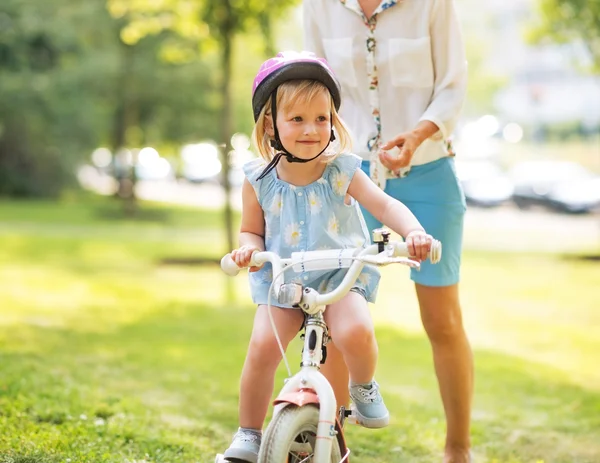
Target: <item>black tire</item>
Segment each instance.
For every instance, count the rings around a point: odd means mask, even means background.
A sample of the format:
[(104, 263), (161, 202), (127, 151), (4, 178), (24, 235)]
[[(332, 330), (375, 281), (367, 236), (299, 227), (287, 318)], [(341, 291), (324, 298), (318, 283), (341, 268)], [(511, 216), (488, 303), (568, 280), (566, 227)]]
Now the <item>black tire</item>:
[[(313, 405), (299, 406), (289, 405), (276, 415), (269, 425), (263, 437), (257, 463), (293, 463), (304, 462), (309, 463), (313, 461), (310, 456), (314, 449), (319, 418), (319, 409)], [(338, 439), (333, 438), (330, 463), (339, 463), (342, 457)]]

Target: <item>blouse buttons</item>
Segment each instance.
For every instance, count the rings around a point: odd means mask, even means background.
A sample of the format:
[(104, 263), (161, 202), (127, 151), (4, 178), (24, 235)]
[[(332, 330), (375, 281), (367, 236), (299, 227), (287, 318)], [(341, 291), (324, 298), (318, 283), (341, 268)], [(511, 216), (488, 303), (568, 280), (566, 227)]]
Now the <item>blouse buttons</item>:
[(304, 221), (300, 221), (300, 225), (304, 225), (305, 222)]
[(298, 196), (300, 197), (304, 194), (302, 192), (298, 192)]

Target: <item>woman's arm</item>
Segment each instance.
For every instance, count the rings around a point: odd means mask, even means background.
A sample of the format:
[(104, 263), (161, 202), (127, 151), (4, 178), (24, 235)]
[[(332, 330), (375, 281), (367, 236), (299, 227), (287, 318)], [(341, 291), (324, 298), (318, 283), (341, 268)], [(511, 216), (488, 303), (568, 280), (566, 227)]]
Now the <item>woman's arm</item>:
[(357, 170), (351, 181), (347, 192), (379, 221), (406, 239), (408, 234), (414, 231), (422, 231), (424, 230), (420, 223), (414, 215), (404, 204), (388, 195), (375, 185), (367, 175), (361, 170)]
[[(454, 6), (454, 0), (434, 0), (432, 10), (430, 14), (430, 33), (433, 65), (435, 78), (432, 99), (416, 127), (409, 131), (398, 135), (381, 146), (380, 160), (384, 166), (393, 171), (403, 168), (409, 165), (414, 154), (423, 141), (429, 138), (438, 139), (445, 139), (453, 132), (465, 99), (467, 82), (467, 66), (465, 52), (460, 27)], [(386, 153), (395, 146), (401, 150), (398, 154)]]
[(453, 131), (461, 111), (466, 96), (467, 80), (467, 64), (465, 50), (459, 23), (455, 9), (455, 0), (434, 0), (432, 10), (430, 14), (430, 32), (432, 56), (435, 78), (433, 95), (430, 103), (420, 121), (432, 121), (439, 129), (439, 134), (436, 134), (437, 138), (447, 138)]
[[(421, 120), (413, 130), (409, 132), (400, 134), (391, 140), (382, 145), (379, 157), (383, 165), (393, 171), (403, 168), (409, 165), (415, 152), (422, 142), (435, 134), (439, 131), (439, 126), (428, 120)], [(396, 146), (400, 149), (399, 155), (395, 155), (386, 151), (391, 149)]]

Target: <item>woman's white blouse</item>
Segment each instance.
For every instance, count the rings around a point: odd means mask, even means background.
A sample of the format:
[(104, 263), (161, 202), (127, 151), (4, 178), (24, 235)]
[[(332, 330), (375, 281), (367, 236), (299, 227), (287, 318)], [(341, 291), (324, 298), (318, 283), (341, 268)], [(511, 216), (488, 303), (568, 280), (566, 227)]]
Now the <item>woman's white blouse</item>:
[(447, 140), (455, 126), (466, 94), (467, 66), (460, 28), (454, 6), (454, 0), (383, 0), (369, 20), (364, 16), (357, 0), (304, 0), (304, 16), (305, 48), (327, 59), (342, 84), (342, 97), (341, 116), (351, 129), (355, 151), (365, 159), (373, 160), (377, 145), (388, 141), (401, 133), (411, 130), (422, 120), (428, 120), (436, 124), (440, 130), (420, 146), (413, 158), (412, 165), (424, 164), (448, 155), (449, 147)]

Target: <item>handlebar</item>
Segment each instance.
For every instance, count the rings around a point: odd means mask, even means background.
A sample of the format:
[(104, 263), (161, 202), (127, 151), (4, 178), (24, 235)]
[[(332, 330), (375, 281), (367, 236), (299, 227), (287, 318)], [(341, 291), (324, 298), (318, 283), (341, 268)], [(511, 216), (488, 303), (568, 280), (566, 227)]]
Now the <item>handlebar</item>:
[[(364, 248), (355, 248), (301, 252), (292, 253), (291, 258), (282, 258), (274, 252), (256, 252), (251, 256), (250, 266), (259, 266), (267, 262), (271, 262), (274, 278), (273, 285), (278, 296), (280, 289), (289, 286), (284, 284), (283, 270), (292, 265), (294, 271), (301, 272), (319, 270), (335, 270), (345, 268), (350, 268), (337, 288), (325, 294), (321, 294), (309, 288), (304, 290), (299, 297), (292, 288), (290, 293), (284, 291), (284, 301), (292, 305), (297, 304), (301, 301), (300, 306), (306, 313), (313, 314), (321, 306), (325, 306), (341, 299), (350, 289), (360, 274), (365, 264), (370, 264), (379, 266), (394, 263), (402, 263), (418, 268), (420, 263), (410, 260), (407, 245), (403, 242), (390, 241), (382, 245), (384, 250), (380, 252), (380, 244), (374, 244)], [(231, 258), (231, 254), (226, 254), (221, 261), (221, 269), (230, 276), (238, 275), (240, 269)], [(437, 263), (441, 258), (441, 242), (434, 240), (428, 254), (430, 262)]]
[[(284, 265), (294, 265), (308, 263), (308, 265), (304, 265), (305, 270), (333, 270), (349, 267), (354, 258), (366, 255), (375, 255), (379, 253), (379, 246), (375, 244), (364, 248), (353, 248), (333, 250), (311, 251), (306, 252), (292, 253), (291, 258), (285, 259), (272, 252), (256, 252), (252, 255), (249, 266), (260, 266), (267, 262), (273, 263), (273, 275), (278, 275)], [(406, 243), (397, 241), (390, 241), (386, 247), (387, 250), (394, 250), (389, 257), (410, 257)], [(241, 269), (233, 260), (229, 252), (221, 260), (221, 267), (224, 272), (231, 276), (237, 275)], [(441, 260), (442, 250), (441, 242), (434, 240), (428, 255), (429, 261), (434, 264)]]
[[(259, 266), (267, 262), (271, 262), (273, 263), (281, 258), (276, 254), (271, 252), (253, 252), (250, 262), (249, 267)], [(238, 267), (231, 257), (231, 253), (227, 253), (221, 260), (220, 265), (223, 272), (230, 276), (236, 276), (243, 267)]]

